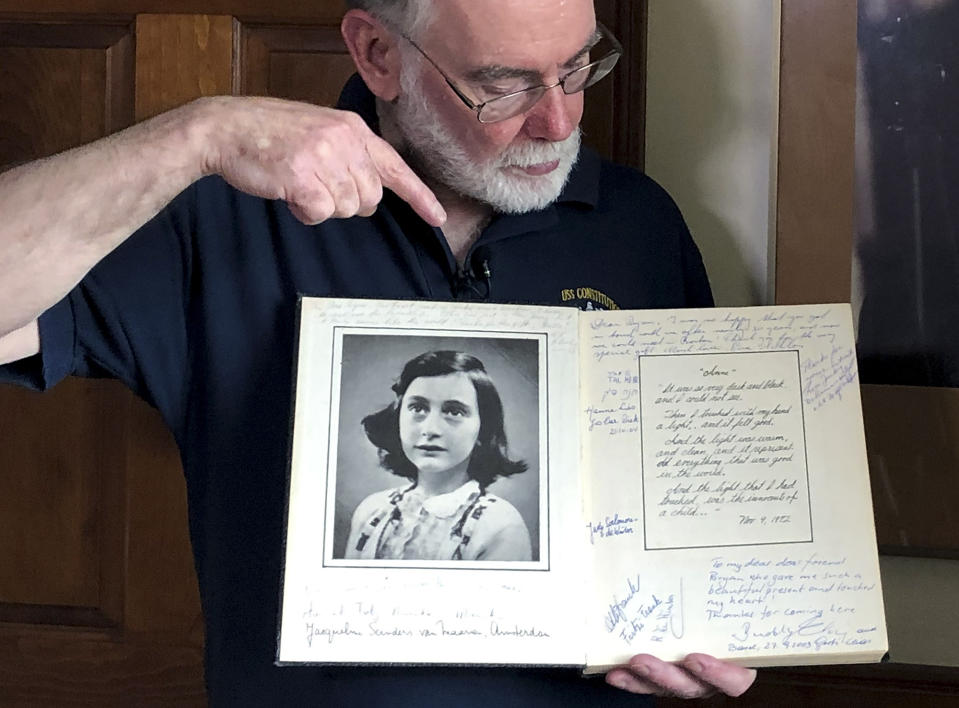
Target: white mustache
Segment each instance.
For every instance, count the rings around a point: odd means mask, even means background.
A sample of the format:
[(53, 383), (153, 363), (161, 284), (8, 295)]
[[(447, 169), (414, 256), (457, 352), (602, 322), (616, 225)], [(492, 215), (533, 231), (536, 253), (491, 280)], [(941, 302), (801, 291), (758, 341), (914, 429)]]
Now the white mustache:
[(573, 160), (578, 153), (579, 137), (578, 130), (562, 141), (556, 142), (530, 142), (511, 146), (504, 151), (500, 158), (501, 167), (529, 167), (535, 165), (539, 165), (557, 160)]

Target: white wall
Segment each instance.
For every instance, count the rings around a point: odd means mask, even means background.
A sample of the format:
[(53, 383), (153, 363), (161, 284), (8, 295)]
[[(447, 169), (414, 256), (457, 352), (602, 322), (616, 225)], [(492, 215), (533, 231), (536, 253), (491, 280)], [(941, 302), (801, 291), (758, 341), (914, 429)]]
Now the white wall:
[(704, 256), (718, 305), (760, 305), (772, 301), (772, 238), (775, 233), (775, 173), (777, 136), (780, 3), (776, 0), (649, 0), (646, 171), (669, 191), (679, 205)]

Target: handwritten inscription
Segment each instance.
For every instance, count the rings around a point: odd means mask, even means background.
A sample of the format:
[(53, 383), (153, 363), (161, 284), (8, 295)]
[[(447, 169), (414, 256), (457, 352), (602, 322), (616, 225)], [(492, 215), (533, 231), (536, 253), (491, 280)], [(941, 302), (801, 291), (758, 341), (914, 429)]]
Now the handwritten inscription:
[[(812, 552), (762, 555), (717, 555), (705, 561), (698, 577), (687, 576), (673, 580), (674, 587), (664, 586), (658, 573), (656, 588), (649, 576), (637, 573), (624, 578), (606, 604), (600, 619), (605, 632), (635, 650), (684, 637), (687, 620), (699, 627), (706, 624), (710, 636), (722, 637), (729, 654), (745, 656), (795, 652), (846, 652), (869, 649), (883, 642), (884, 629), (876, 624), (876, 608), (871, 604), (879, 581), (867, 563), (843, 556), (827, 556)], [(690, 596), (703, 597), (702, 604), (690, 605)], [(692, 594), (684, 591), (691, 581), (698, 588)]]
[(603, 620), (606, 631), (617, 636), (627, 645), (631, 645), (638, 641), (662, 642), (667, 638), (680, 639), (684, 636), (685, 626), (683, 584), (682, 578), (678, 582), (678, 587), (675, 592), (649, 592), (643, 585), (641, 575), (637, 574), (626, 579), (623, 584), (623, 595), (614, 595), (609, 603)]
[(616, 407), (598, 407), (590, 406), (585, 409), (588, 425), (589, 432), (599, 429), (612, 436), (639, 432), (639, 416), (636, 404), (621, 403)]
[(706, 623), (728, 625), (728, 651), (733, 654), (787, 651), (821, 651), (866, 648), (875, 643), (880, 634), (871, 609), (863, 610), (856, 599), (875, 591), (877, 580), (868, 577), (846, 557), (823, 557), (813, 554), (806, 556), (785, 554), (774, 560), (751, 557), (744, 561), (718, 556), (712, 559), (707, 581), (708, 597), (704, 611)]
[(847, 386), (854, 383), (857, 378), (857, 365), (855, 352), (847, 348), (832, 346), (829, 352), (810, 357), (802, 361), (804, 401), (815, 411), (835, 399), (841, 399)]
[(590, 321), (591, 339), (586, 343), (594, 361), (609, 363), (613, 371), (623, 369), (623, 363), (639, 356), (658, 354), (686, 354), (720, 352), (799, 351), (802, 361), (803, 400), (815, 410), (842, 396), (857, 380), (855, 353), (851, 344), (842, 342), (839, 336), (841, 311), (827, 307), (801, 311), (764, 311), (760, 314), (717, 313), (713, 314), (671, 314), (665, 320), (634, 313), (625, 316), (608, 314)]
[(549, 632), (533, 623), (506, 616), (494, 607), (449, 609), (410, 605), (397, 605), (381, 602), (358, 602), (331, 604), (313, 601), (302, 614), (303, 624), (307, 646), (311, 647), (318, 642), (330, 645), (342, 643), (346, 641), (373, 638), (380, 640), (417, 638), (421, 640), (467, 638), (465, 639), (506, 637), (528, 639), (547, 639), (551, 636)]
[(392, 331), (406, 329), (406, 334), (413, 334), (419, 330), (432, 334), (437, 331), (468, 333), (472, 336), (478, 336), (485, 332), (505, 332), (539, 334), (549, 333), (551, 350), (578, 352), (577, 311), (562, 307), (549, 308), (526, 306), (474, 306), (465, 316), (462, 303), (431, 302), (427, 308), (419, 301), (386, 301), (341, 299), (325, 300), (309, 298), (305, 300), (304, 321), (321, 329), (330, 323), (348, 327), (389, 327)]
[(630, 516), (620, 516), (618, 513), (611, 516), (606, 516), (603, 520), (589, 521), (587, 527), (590, 537), (590, 543), (595, 544), (598, 540), (625, 536), (631, 536), (637, 533), (636, 529), (638, 521)]
[(799, 366), (797, 352), (761, 352), (741, 354), (658, 356), (640, 358), (643, 386), (641, 400), (644, 420), (642, 424), (643, 473), (648, 537), (651, 547), (668, 547), (681, 527), (687, 546), (695, 546), (809, 540), (810, 530), (802, 402), (799, 381)]

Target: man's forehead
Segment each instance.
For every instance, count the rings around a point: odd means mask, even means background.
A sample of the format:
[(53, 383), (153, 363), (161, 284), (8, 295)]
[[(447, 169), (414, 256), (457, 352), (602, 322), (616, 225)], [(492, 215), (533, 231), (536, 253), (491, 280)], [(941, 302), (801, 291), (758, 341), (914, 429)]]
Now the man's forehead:
[[(475, 82), (492, 82), (504, 79), (521, 79), (531, 82), (543, 80), (541, 70), (499, 63), (475, 65), (463, 72), (463, 78)], [(581, 64), (582, 60), (601, 39), (601, 33), (597, 28), (589, 37), (574, 53), (561, 55), (564, 59), (555, 62), (560, 68), (571, 69)]]
[(428, 30), (431, 44), (443, 44), (466, 65), (540, 68), (547, 65), (561, 65), (574, 57), (592, 38), (596, 26), (592, 0), (483, 0), (434, 0), (434, 14)]

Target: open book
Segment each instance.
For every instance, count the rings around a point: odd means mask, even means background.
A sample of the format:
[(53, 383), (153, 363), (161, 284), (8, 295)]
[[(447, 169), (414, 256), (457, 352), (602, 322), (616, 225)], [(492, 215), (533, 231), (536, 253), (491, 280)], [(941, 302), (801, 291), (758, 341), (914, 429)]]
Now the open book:
[(642, 651), (673, 661), (694, 650), (753, 666), (878, 661), (887, 644), (849, 305), (790, 306), (700, 310), (583, 312), (559, 307), (303, 298), (301, 306), (285, 563), (277, 663), (414, 663), (583, 666), (587, 672), (603, 671)]

